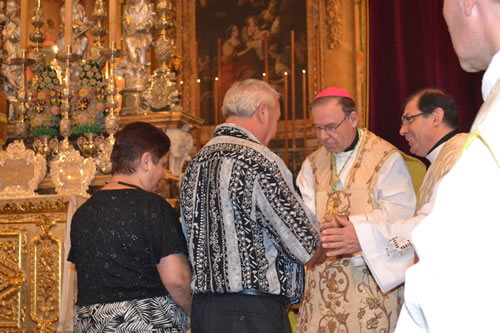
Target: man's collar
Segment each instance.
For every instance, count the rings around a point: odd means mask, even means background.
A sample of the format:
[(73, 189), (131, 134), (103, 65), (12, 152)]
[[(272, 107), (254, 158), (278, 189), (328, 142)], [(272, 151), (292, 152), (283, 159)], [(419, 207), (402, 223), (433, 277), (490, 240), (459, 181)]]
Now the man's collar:
[(446, 142), (454, 136), (460, 131), (456, 130), (453, 130), (441, 138), (430, 150), (427, 154), (428, 157), (437, 147)]
[(355, 149), (357, 143), (359, 139), (359, 134), (357, 128), (356, 129), (356, 134), (354, 139), (350, 146), (346, 148), (343, 152), (348, 152), (354, 149)]
[(219, 136), (230, 136), (248, 140), (254, 141), (258, 143), (261, 143), (251, 132), (244, 128), (236, 124), (232, 123), (224, 123), (222, 124), (217, 126), (215, 130), (214, 137)]

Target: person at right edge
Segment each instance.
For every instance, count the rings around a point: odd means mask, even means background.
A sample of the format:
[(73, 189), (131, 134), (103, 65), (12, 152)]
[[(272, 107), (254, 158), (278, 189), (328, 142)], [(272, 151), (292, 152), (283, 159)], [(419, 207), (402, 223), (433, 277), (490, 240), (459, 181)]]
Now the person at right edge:
[(482, 82), (482, 94), (485, 101), (475, 119), (461, 157), (439, 184), (433, 210), (413, 231), (413, 242), (420, 261), (406, 271), (405, 301), (396, 329), (397, 333), (430, 332), (499, 332), (498, 303), (500, 293), (498, 256), (500, 252), (500, 219), (499, 215), (500, 161), (500, 0), (444, 0), (443, 12), (460, 65), (467, 72), (485, 71)]

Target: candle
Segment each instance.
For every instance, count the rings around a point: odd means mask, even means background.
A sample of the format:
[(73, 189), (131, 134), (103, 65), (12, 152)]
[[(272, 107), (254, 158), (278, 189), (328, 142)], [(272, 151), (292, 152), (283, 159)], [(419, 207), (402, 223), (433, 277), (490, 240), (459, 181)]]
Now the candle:
[(320, 67), (320, 39), (319, 41), (320, 36), (319, 31), (319, 27), (315, 25), (315, 45), (316, 65), (316, 81), (315, 94), (316, 94), (320, 91), (321, 87), (320, 88), (321, 84), (320, 72), (321, 68)]
[(109, 21), (109, 38), (108, 36), (109, 43), (109, 47), (111, 48), (116, 45), (112, 44), (112, 42), (116, 41), (116, 34), (117, 14), (117, 0), (109, 0), (109, 17), (108, 15)]
[(21, 9), (20, 18), (20, 48), (22, 49), (26, 49), (27, 47), (28, 33), (29, 22), (28, 24), (28, 0), (21, 0), (21, 6), (20, 11)]
[[(201, 83), (200, 79), (196, 79), (195, 92), (195, 114), (199, 119), (200, 117), (200, 83)], [(196, 147), (197, 151), (199, 151), (201, 147), (201, 129), (198, 129), (196, 135)]]
[(217, 114), (217, 118), (221, 123), (222, 117), (222, 116), (220, 112), (221, 108), (222, 97), (222, 90), (220, 84), (222, 80), (221, 73), (222, 75), (222, 39), (218, 37), (217, 42), (217, 68), (218, 72), (217, 74), (218, 76), (215, 83), (217, 86), (217, 105), (216, 110)]
[(183, 80), (181, 80), (179, 86), (180, 104), (182, 108), (183, 105)]
[(303, 118), (303, 136), (304, 146), (303, 144), (304, 150), (304, 159), (305, 159), (308, 153), (307, 148), (307, 133), (308, 129), (307, 122), (307, 103), (306, 82), (306, 71), (304, 68), (302, 71), (302, 96)]
[(267, 35), (264, 39), (264, 69), (265, 73), (263, 74), (263, 78), (265, 82), (268, 82), (269, 80), (267, 73), (269, 73), (269, 69), (268, 50), (268, 39)]
[(73, 8), (72, 0), (65, 0), (65, 5), (64, 3), (65, 8), (64, 35), (64, 44), (66, 48), (72, 45), (72, 6)]
[(197, 117), (200, 117), (200, 102), (201, 104), (200, 97), (200, 88), (201, 80), (199, 79), (197, 79), (196, 84), (196, 102), (195, 100), (196, 105), (195, 109), (195, 113)]
[(285, 164), (288, 165), (288, 149), (289, 151), (288, 142), (288, 73), (284, 71), (284, 92), (283, 96), (284, 104), (284, 114), (285, 132), (285, 136), (284, 140), (285, 146), (285, 156), (284, 161), (285, 159)]
[(214, 90), (213, 88), (214, 94), (213, 93), (214, 103), (215, 121), (215, 125), (218, 125), (220, 122), (219, 118), (219, 114), (218, 105), (219, 105), (218, 98), (219, 94), (218, 89), (218, 77), (215, 77), (214, 84)]
[(291, 65), (291, 71), (290, 75), (291, 85), (291, 100), (292, 122), (292, 149), (295, 154), (296, 143), (295, 124), (296, 115), (296, 111), (295, 80), (295, 59), (294, 30), (290, 30), (290, 43)]

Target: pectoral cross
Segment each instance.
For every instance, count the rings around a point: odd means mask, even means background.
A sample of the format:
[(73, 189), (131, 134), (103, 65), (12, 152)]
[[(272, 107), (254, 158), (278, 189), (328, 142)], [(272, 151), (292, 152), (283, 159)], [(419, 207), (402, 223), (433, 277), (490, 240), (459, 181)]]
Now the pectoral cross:
[(340, 199), (337, 194), (333, 191), (328, 194), (328, 196), (327, 207), (324, 213), (324, 216), (327, 216), (338, 213), (338, 209), (341, 203)]

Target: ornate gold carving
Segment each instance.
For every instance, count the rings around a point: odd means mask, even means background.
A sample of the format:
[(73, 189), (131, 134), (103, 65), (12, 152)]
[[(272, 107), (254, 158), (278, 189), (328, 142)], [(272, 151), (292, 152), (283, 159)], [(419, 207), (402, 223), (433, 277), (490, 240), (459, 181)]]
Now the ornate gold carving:
[(61, 264), (62, 252), (61, 241), (54, 236), (49, 230), (57, 223), (48, 216), (42, 215), (38, 224), (41, 230), (40, 234), (30, 241), (30, 277), (31, 281), (30, 298), (30, 316), (32, 321), (37, 323), (37, 330), (41, 332), (55, 332), (54, 325), (58, 320), (60, 304)]
[(328, 45), (329, 49), (337, 50), (340, 46), (341, 40), (343, 36), (342, 17), (342, 0), (328, 0), (326, 6), (326, 12), (327, 16), (326, 21), (328, 28)]
[(55, 159), (51, 161), (50, 176), (52, 181), (58, 194), (65, 195), (73, 194), (88, 197), (87, 189), (94, 178), (96, 171), (96, 167), (92, 158), (85, 158), (79, 154), (76, 150), (70, 148), (59, 153)]
[[(66, 212), (68, 208), (69, 202), (67, 197), (55, 196), (36, 196), (38, 197), (28, 199), (2, 200), (0, 202), (0, 215), (19, 214), (37, 213)], [(6, 218), (4, 217), (0, 217), (0, 222)], [(26, 216), (21, 216), (18, 218), (26, 218)]]
[(46, 173), (46, 163), (45, 159), (42, 155), (36, 154), (31, 150), (26, 149), (22, 141), (16, 140), (7, 147), (6, 151), (0, 152), (0, 197), (6, 197), (27, 196), (34, 195), (39, 183), (44, 177)]
[(308, 100), (315, 96), (323, 88), (323, 73), (321, 69), (323, 65), (322, 29), (324, 10), (321, 10), (321, 5), (319, 0), (307, 0), (306, 6), (307, 10), (307, 16), (306, 20), (307, 28), (307, 48), (308, 66), (307, 70), (308, 90)]
[(21, 290), (26, 279), (24, 272), (22, 270), (22, 255), (26, 253), (26, 228), (15, 226), (6, 227), (2, 226), (0, 229), (0, 327), (5, 328), (22, 328), (24, 320), (25, 307), (21, 305)]
[(0, 332), (54, 332), (59, 317), (61, 293), (62, 265), (62, 244), (64, 237), (64, 225), (70, 198), (63, 196), (48, 195), (25, 198), (17, 198), (0, 200)]
[(367, 127), (369, 120), (369, 44), (368, 40), (369, 32), (368, 24), (369, 20), (368, 7), (368, 0), (356, 0), (354, 8), (355, 18), (355, 43), (356, 65), (356, 82), (357, 96), (358, 112), (360, 115), (360, 125), (366, 127)]

